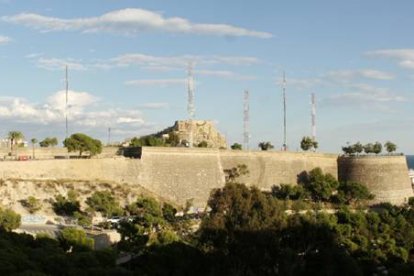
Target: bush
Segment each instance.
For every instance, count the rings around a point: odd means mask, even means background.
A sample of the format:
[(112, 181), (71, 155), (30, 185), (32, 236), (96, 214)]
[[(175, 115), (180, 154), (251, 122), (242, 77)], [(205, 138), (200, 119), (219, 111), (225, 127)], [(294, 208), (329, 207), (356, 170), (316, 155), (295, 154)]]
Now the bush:
[(56, 214), (58, 215), (69, 216), (73, 216), (75, 212), (79, 212), (80, 210), (80, 204), (74, 191), (69, 191), (68, 194), (68, 198), (65, 197), (59, 194), (60, 195), (55, 196), (55, 200), (52, 204), (53, 209)]
[(1, 209), (0, 207), (0, 228), (1, 228), (7, 231), (10, 231), (19, 227), (21, 222), (21, 216), (10, 209)]
[(72, 247), (73, 251), (82, 251), (95, 248), (94, 247), (94, 241), (92, 238), (88, 238), (85, 232), (82, 230), (70, 227), (62, 230), (58, 239), (63, 249), (67, 251), (71, 249)]
[(115, 198), (113, 197), (111, 192), (107, 191), (96, 191), (92, 196), (87, 198), (86, 200), (86, 204), (91, 207), (94, 211), (101, 212), (104, 216), (109, 217), (119, 215), (121, 215), (123, 212)]
[(41, 209), (41, 204), (40, 200), (32, 196), (29, 196), (26, 200), (22, 200), (21, 202), (22, 206), (26, 208), (29, 212), (30, 213), (32, 214), (36, 212)]
[(233, 143), (235, 144), (231, 145), (231, 149), (234, 150), (242, 150), (242, 145), (238, 143)]

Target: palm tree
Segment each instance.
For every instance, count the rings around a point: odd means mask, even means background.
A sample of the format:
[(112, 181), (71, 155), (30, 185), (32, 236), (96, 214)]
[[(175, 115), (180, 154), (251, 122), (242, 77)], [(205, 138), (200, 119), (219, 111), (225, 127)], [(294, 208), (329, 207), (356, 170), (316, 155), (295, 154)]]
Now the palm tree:
[(35, 144), (39, 143), (37, 142), (39, 141), (35, 138), (32, 138), (31, 140), (33, 153), (32, 156), (33, 159), (35, 159)]
[(10, 140), (11, 148), (11, 153), (13, 153), (13, 147), (14, 143), (18, 140), (20, 140), (24, 138), (24, 134), (23, 136), (22, 132), (18, 131), (10, 131), (8, 134), (8, 139)]

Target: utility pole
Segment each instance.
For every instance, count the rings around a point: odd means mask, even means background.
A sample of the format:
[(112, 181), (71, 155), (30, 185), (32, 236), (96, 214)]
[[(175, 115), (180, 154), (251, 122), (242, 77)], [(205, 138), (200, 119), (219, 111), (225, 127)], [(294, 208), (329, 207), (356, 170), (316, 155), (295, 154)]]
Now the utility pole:
[(282, 149), (283, 151), (287, 151), (287, 132), (286, 127), (287, 129), (286, 118), (286, 83), (285, 72), (283, 72), (283, 80), (282, 84), (283, 98), (283, 135), (283, 144)]
[(244, 131), (243, 135), (244, 139), (244, 147), (247, 151), (249, 148), (250, 137), (249, 128), (249, 92), (250, 91), (246, 90), (244, 92), (243, 118), (243, 125)]

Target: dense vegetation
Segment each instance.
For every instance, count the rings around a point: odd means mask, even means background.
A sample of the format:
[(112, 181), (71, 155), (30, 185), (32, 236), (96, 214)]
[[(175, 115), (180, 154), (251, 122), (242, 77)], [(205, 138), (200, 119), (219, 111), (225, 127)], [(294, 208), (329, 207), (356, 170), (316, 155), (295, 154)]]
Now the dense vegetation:
[[(227, 184), (223, 188), (213, 190), (208, 203), (210, 212), (197, 219), (198, 215), (185, 214), (181, 217), (176, 217), (177, 207), (143, 196), (122, 209), (109, 192), (96, 192), (86, 200), (90, 211), (99, 212), (109, 215), (121, 212), (127, 217), (116, 227), (122, 236), (121, 241), (110, 250), (102, 251), (92, 251), (93, 242), (79, 229), (66, 228), (56, 241), (45, 237), (35, 238), (8, 232), (17, 227), (20, 220), (19, 216), (9, 210), (0, 209), (0, 218), (0, 274), (51, 275), (257, 275), (409, 275), (414, 273), (414, 200), (401, 207), (385, 204), (369, 207), (364, 203), (372, 197), (363, 185), (356, 183), (340, 183), (331, 176), (317, 169), (299, 175), (299, 185), (287, 185), (275, 186), (271, 192), (264, 192), (255, 187), (247, 187), (239, 181), (241, 176), (249, 173), (246, 166), (241, 165), (225, 171)], [(81, 211), (75, 194), (71, 192), (67, 197), (56, 197), (55, 207), (65, 213), (73, 215)], [(133, 257), (131, 261), (117, 267), (114, 262), (121, 251)], [(201, 223), (197, 231), (190, 230), (196, 223)]]

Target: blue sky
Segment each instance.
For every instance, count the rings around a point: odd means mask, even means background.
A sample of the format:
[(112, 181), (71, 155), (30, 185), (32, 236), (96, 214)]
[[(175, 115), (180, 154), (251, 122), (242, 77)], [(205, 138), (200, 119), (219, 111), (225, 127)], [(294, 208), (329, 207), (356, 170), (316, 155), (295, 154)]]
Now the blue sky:
[(410, 1), (313, 1), (140, 1), (90, 0), (86, 1), (0, 0), (0, 136), (13, 129), (22, 130), (27, 138), (53, 136), (64, 137), (64, 66), (68, 63), (70, 84), (70, 132), (83, 132), (106, 141), (108, 127), (112, 128), (112, 140), (122, 141), (126, 138), (155, 132), (173, 124), (175, 120), (187, 118), (186, 64), (190, 61), (194, 62), (196, 118), (213, 120), (230, 143), (242, 142), (243, 124), (243, 90), (248, 89), (250, 93), (250, 147), (255, 148), (259, 141), (271, 141), (278, 149), (283, 141), (281, 81), (282, 72), (286, 71), (288, 118), (288, 147), (295, 152), (303, 135), (311, 135), (310, 116), (310, 93), (315, 93), (317, 98), (317, 137), (322, 152), (338, 152), (346, 142), (371, 142), (392, 140), (404, 153), (414, 153), (414, 146), (411, 142), (414, 133), (412, 112), (414, 75), (414, 39), (412, 34), (414, 2)]

